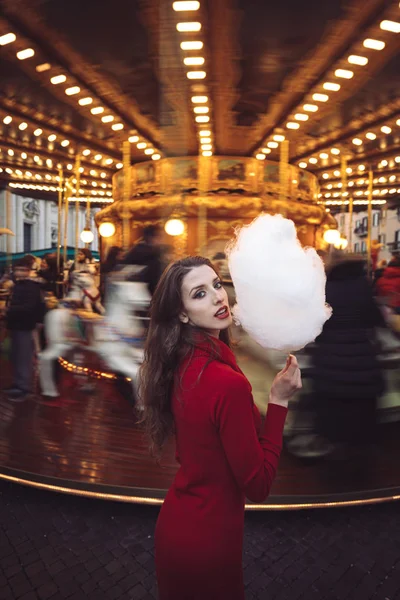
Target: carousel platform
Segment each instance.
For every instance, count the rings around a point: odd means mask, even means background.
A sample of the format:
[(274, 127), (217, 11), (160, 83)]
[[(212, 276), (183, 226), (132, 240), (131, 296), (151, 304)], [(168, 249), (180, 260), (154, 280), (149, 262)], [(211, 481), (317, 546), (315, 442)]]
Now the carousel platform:
[[(117, 388), (116, 381), (88, 379), (59, 367), (60, 399), (51, 404), (44, 403), (40, 394), (33, 395), (20, 404), (9, 400), (4, 393), (0, 393), (0, 479), (46, 490), (88, 497), (150, 505), (161, 504), (177, 469), (172, 442), (166, 449), (161, 465), (157, 465), (149, 455), (146, 438), (133, 408)], [(297, 458), (284, 449), (277, 477), (268, 501), (263, 504), (247, 504), (250, 510), (272, 510), (369, 504), (400, 499), (400, 472), (397, 459), (400, 454), (400, 422), (382, 424), (380, 431), (380, 442), (365, 455), (351, 461)], [(3, 389), (9, 382), (9, 365), (2, 359), (0, 383)], [(252, 362), (242, 358), (242, 366), (251, 371)], [(255, 384), (255, 396), (260, 392)]]

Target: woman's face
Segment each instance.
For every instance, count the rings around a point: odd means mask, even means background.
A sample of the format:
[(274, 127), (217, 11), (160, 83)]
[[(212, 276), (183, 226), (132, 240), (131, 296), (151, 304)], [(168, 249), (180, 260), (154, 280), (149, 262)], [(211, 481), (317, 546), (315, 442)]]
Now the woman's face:
[(181, 321), (202, 328), (212, 335), (218, 338), (220, 330), (227, 329), (232, 323), (232, 318), (229, 307), (227, 294), (218, 276), (213, 269), (206, 265), (202, 265), (194, 268), (185, 275), (182, 282), (182, 301), (183, 307), (180, 317)]
[(86, 257), (85, 258), (85, 254), (79, 251), (77, 255), (77, 258), (78, 262), (84, 262)]

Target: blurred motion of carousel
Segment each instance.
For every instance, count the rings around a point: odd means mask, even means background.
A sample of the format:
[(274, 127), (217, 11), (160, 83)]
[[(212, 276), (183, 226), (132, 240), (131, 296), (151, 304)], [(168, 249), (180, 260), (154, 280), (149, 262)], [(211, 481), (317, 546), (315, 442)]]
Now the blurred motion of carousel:
[[(261, 0), (210, 0), (175, 2), (171, 0), (118, 0), (101, 2), (70, 0), (0, 0), (0, 73), (3, 85), (0, 96), (0, 250), (7, 266), (18, 252), (18, 239), (28, 239), (29, 227), (37, 227), (37, 248), (53, 245), (61, 290), (65, 289), (64, 265), (71, 247), (76, 262), (81, 243), (89, 250), (98, 241), (102, 264), (112, 246), (126, 251), (141, 239), (145, 226), (161, 225), (164, 245), (170, 259), (201, 253), (220, 265), (233, 302), (234, 293), (226, 267), (224, 251), (236, 227), (250, 222), (261, 213), (280, 214), (294, 221), (301, 244), (329, 252), (335, 246), (353, 252), (355, 233), (363, 236), (370, 275), (383, 240), (388, 211), (400, 211), (400, 56), (399, 52), (400, 12), (398, 1), (382, 0), (285, 1), (272, 5)], [(0, 477), (61, 492), (143, 503), (160, 503), (177, 469), (172, 441), (160, 466), (149, 457), (146, 439), (132, 407), (133, 385), (142, 351), (142, 330), (119, 335), (122, 320), (129, 321), (129, 311), (141, 311), (149, 298), (136, 285), (133, 301), (117, 283), (113, 309), (101, 315), (79, 311), (71, 300), (53, 312), (55, 333), (67, 318), (70, 331), (68, 342), (56, 337), (48, 344), (46, 368), (59, 395), (53, 403), (41, 402), (40, 392), (21, 405), (0, 396)], [(355, 470), (344, 480), (336, 466), (327, 469), (324, 444), (315, 433), (311, 407), (295, 400), (286, 430), (286, 446), (273, 492), (267, 504), (248, 507), (258, 509), (340, 505), (400, 498), (400, 477), (396, 461), (400, 448), (400, 339), (390, 327), (381, 333), (380, 360), (387, 384), (378, 409), (383, 441), (368, 459), (368, 475)], [(285, 358), (275, 352), (264, 352), (237, 327), (234, 332), (239, 363), (252, 382), (256, 404), (265, 413), (270, 382)], [(6, 386), (10, 375), (4, 342), (0, 380)], [(354, 227), (354, 215), (367, 210), (366, 225)], [(299, 354), (307, 388), (308, 354)], [(400, 251), (400, 236), (387, 250)], [(379, 223), (375, 238), (374, 214), (379, 211)], [(53, 239), (50, 207), (55, 215)], [(21, 209), (26, 197), (34, 204)]]

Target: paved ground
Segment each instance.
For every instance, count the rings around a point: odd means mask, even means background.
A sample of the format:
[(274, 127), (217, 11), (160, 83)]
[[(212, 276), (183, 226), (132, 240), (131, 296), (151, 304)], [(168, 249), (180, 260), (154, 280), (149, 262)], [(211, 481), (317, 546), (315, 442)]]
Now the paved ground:
[[(157, 597), (154, 572), (153, 531), (158, 509), (57, 495), (0, 482), (0, 600), (33, 600), (93, 600), (151, 600)], [(395, 503), (363, 508), (277, 513), (247, 513), (244, 550), (245, 580), (248, 599), (327, 600), (341, 599), (368, 600), (400, 600), (400, 528), (399, 505)]]

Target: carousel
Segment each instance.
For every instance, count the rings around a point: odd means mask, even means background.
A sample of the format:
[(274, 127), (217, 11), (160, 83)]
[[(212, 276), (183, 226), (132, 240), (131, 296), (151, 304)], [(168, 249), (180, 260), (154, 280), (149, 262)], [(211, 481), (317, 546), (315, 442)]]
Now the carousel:
[[(388, 211), (400, 210), (400, 112), (399, 53), (400, 11), (398, 2), (382, 0), (319, 3), (287, 0), (272, 8), (261, 0), (248, 4), (243, 0), (182, 1), (162, 0), (67, 1), (0, 0), (0, 71), (3, 85), (0, 94), (0, 255), (7, 273), (17, 256), (50, 247), (57, 265), (57, 307), (47, 312), (45, 323), (46, 344), (37, 344), (35, 394), (22, 404), (13, 404), (0, 393), (0, 478), (52, 491), (142, 504), (161, 504), (177, 468), (172, 440), (159, 466), (149, 456), (137, 400), (137, 382), (146, 328), (141, 316), (151, 301), (146, 285), (130, 279), (127, 271), (117, 274), (107, 303), (102, 302), (98, 263), (94, 271), (76, 269), (81, 249), (98, 250), (102, 264), (113, 246), (125, 252), (141, 239), (146, 225), (160, 224), (170, 259), (201, 253), (224, 268), (225, 249), (236, 228), (264, 213), (279, 214), (294, 221), (301, 244), (329, 252), (334, 248), (352, 252), (357, 229), (353, 217), (366, 210), (365, 257), (371, 274), (384, 240)], [(378, 410), (383, 436), (366, 479), (343, 480), (334, 468), (329, 479), (323, 451), (315, 445), (312, 416), (295, 399), (285, 433), (285, 447), (273, 493), (265, 504), (247, 506), (257, 510), (353, 505), (400, 499), (400, 479), (396, 458), (399, 452), (400, 400), (400, 342), (390, 327), (382, 334), (381, 362), (387, 385)], [(269, 386), (283, 359), (278, 353), (264, 352), (237, 327), (234, 332), (238, 362), (252, 383), (256, 403), (265, 415)], [(1, 387), (8, 385), (10, 369), (5, 327), (1, 320)], [(4, 317), (8, 291), (2, 291), (0, 310)], [(76, 271), (72, 276), (63, 269), (70, 257)], [(379, 210), (379, 231), (375, 240), (373, 216)], [(309, 368), (306, 355), (298, 355), (304, 373)], [(24, 203), (28, 199), (36, 208), (28, 213)], [(228, 271), (223, 282), (231, 287)]]

